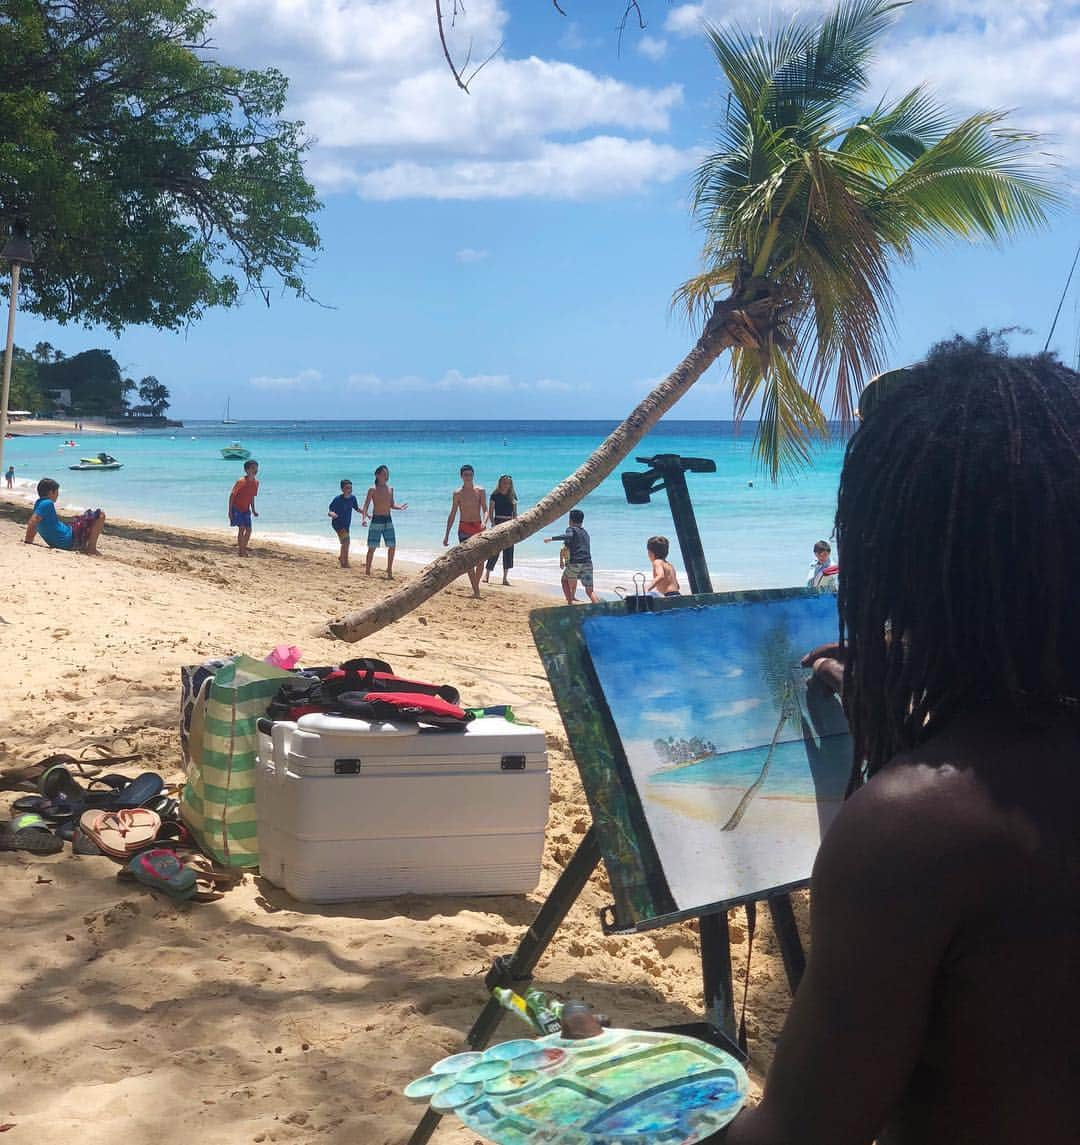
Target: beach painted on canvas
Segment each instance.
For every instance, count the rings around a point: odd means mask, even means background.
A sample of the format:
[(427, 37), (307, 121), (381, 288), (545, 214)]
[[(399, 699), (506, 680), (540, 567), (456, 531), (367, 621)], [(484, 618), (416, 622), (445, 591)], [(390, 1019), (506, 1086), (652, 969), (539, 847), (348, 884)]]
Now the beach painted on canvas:
[(806, 651), (837, 636), (836, 596), (794, 590), (790, 597), (768, 600), (739, 599), (704, 607), (622, 616), (588, 617), (583, 624), (586, 642), (619, 737), (669, 887), (680, 911), (761, 897), (808, 880), (821, 836), (842, 802), (851, 767), (851, 746), (839, 701), (809, 680), (799, 661)]

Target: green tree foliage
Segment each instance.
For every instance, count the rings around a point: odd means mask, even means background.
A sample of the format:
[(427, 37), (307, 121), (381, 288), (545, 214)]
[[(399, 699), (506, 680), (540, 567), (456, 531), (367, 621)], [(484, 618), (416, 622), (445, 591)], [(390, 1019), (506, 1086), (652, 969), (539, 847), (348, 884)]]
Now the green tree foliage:
[(705, 232), (704, 271), (681, 288), (675, 298), (693, 313), (712, 314), (718, 295), (738, 304), (768, 300), (760, 319), (747, 322), (732, 351), (735, 412), (739, 418), (761, 399), (757, 451), (771, 473), (807, 461), (809, 439), (826, 430), (822, 399), (830, 393), (834, 413), (849, 423), (862, 385), (883, 369), (885, 340), (891, 317), (894, 261), (909, 259), (918, 246), (935, 247), (953, 238), (998, 240), (1044, 223), (1046, 208), (1058, 200), (1036, 155), (1037, 136), (1011, 127), (1003, 110), (986, 110), (957, 121), (921, 86), (866, 111), (870, 67), (883, 35), (905, 0), (845, 0), (818, 23), (794, 22), (766, 35), (712, 27), (707, 34), (730, 94), (718, 132), (719, 149), (701, 164), (694, 186), (694, 207)]
[(660, 758), (670, 764), (683, 764), (704, 759), (716, 752), (715, 744), (698, 736), (679, 738), (669, 736), (654, 740), (654, 748)]
[(153, 417), (161, 417), (170, 404), (170, 394), (166, 386), (153, 376), (147, 376), (142, 379), (138, 387), (138, 396)]
[(121, 415), (126, 409), (124, 383), (119, 366), (108, 350), (93, 349), (60, 360), (37, 364), (38, 382), (44, 392), (66, 389), (71, 391), (73, 412), (84, 415)]
[(12, 370), (9, 399), (9, 409), (30, 411), (36, 413), (48, 412), (52, 407), (52, 403), (42, 392), (38, 379), (38, 365), (34, 355), (17, 347), (13, 347)]
[(288, 82), (276, 69), (249, 70), (223, 65), (212, 57), (208, 31), (212, 16), (187, 0), (0, 0), (0, 228), (20, 220), (32, 235), (36, 261), (23, 272), (24, 307), (47, 318), (120, 328), (133, 323), (176, 329), (210, 307), (235, 304), (245, 288), (259, 291), (268, 303), (274, 281), (303, 297), (305, 257), (320, 246), (313, 217), (320, 206), (302, 171), (302, 156), (308, 145), (301, 123), (282, 120)]

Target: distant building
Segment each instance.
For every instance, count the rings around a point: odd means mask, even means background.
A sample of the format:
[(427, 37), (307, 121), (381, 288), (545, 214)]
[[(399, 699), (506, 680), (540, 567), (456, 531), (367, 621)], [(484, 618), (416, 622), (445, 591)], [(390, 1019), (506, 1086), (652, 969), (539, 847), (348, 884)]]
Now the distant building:
[(49, 389), (45, 390), (45, 396), (53, 402), (56, 413), (64, 413), (71, 409), (72, 405), (72, 392), (70, 388), (64, 388), (62, 389)]

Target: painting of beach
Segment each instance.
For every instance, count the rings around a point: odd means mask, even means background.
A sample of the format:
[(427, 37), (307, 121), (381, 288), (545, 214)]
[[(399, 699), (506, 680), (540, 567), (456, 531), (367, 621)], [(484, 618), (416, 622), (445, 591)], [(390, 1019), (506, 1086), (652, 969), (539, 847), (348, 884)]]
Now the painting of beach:
[(625, 755), (663, 871), (679, 912), (758, 898), (808, 880), (821, 837), (842, 801), (851, 768), (851, 746), (840, 702), (814, 682), (798, 662), (807, 650), (836, 637), (836, 596), (794, 590), (789, 598), (753, 600), (753, 593), (705, 607), (635, 615), (588, 617), (583, 625), (586, 642)]

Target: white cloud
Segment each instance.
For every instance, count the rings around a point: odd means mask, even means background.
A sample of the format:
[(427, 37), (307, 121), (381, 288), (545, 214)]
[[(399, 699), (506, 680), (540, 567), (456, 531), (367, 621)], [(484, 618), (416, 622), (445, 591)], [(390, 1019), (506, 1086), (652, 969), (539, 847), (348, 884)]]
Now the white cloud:
[(700, 33), (705, 16), (704, 4), (681, 4), (671, 9), (667, 16), (664, 26), (666, 31), (679, 35), (690, 35)]
[(601, 136), (576, 144), (545, 144), (530, 158), (499, 160), (460, 160), (442, 164), (398, 162), (351, 180), (362, 198), (375, 199), (428, 198), (448, 200), (536, 197), (574, 200), (635, 193), (654, 183), (665, 183), (678, 178), (697, 163), (697, 154), (647, 140), (629, 140), (617, 137)]
[[(291, 78), (288, 114), (304, 120), (316, 144), (309, 156), (308, 173), (323, 194), (356, 190), (368, 197), (492, 198), (520, 195), (566, 197), (633, 194), (664, 178), (664, 164), (647, 164), (628, 150), (606, 190), (599, 170), (584, 175), (585, 167), (605, 162), (612, 150), (607, 137), (637, 148), (662, 147), (648, 137), (668, 132), (672, 110), (683, 101), (679, 84), (656, 88), (628, 83), (558, 59), (493, 57), (467, 95), (456, 90), (443, 60), (432, 7), (405, 0), (216, 0), (215, 40), (228, 47), (229, 62), (278, 66)], [(455, 60), (483, 61), (503, 40), (510, 22), (504, 0), (472, 0), (448, 34)], [(567, 196), (558, 179), (544, 176), (556, 146), (559, 168), (575, 168), (577, 189)], [(421, 173), (418, 186), (406, 185), (413, 172)], [(488, 165), (479, 171), (469, 169), (477, 161)]]
[(746, 698), (716, 705), (709, 713), (707, 718), (714, 719), (721, 719), (739, 716), (760, 706), (764, 701), (760, 698)]
[(639, 39), (636, 45), (636, 50), (641, 54), (652, 60), (658, 60), (667, 54), (668, 44), (664, 39), (647, 34), (643, 34)]
[(371, 394), (379, 394), (471, 392), (488, 393), (542, 394), (588, 388), (587, 386), (577, 387), (554, 379), (544, 378), (534, 382), (516, 380), (507, 374), (466, 374), (456, 369), (451, 369), (438, 378), (433, 379), (412, 375), (386, 379), (369, 371), (351, 374), (346, 380), (349, 388)]
[(458, 262), (464, 264), (469, 264), (479, 262), (488, 258), (490, 251), (483, 249), (477, 249), (465, 247), (457, 251), (455, 257)]
[(687, 728), (690, 713), (685, 709), (679, 710), (647, 710), (642, 715), (642, 721), (678, 730)]
[[(923, 0), (900, 10), (871, 71), (870, 96), (875, 100), (885, 91), (895, 97), (918, 83), (929, 83), (938, 99), (958, 116), (989, 109), (1009, 109), (1012, 125), (1048, 133), (1049, 149), (1071, 165), (1080, 164), (1080, 70), (1071, 63), (1080, 58), (1080, 3), (1052, 4), (1047, 0), (1018, 4), (1013, 0)], [(700, 3), (678, 5), (669, 11), (664, 30), (673, 35), (696, 36), (705, 20), (722, 25), (738, 24), (751, 31), (767, 30), (796, 15), (812, 20), (832, 6), (833, 0), (771, 0), (765, 7), (753, 0), (704, 0)]]
[(250, 378), (248, 384), (256, 388), (269, 389), (284, 389), (303, 388), (322, 379), (321, 371), (309, 368), (292, 375), (280, 376), (259, 375)]

